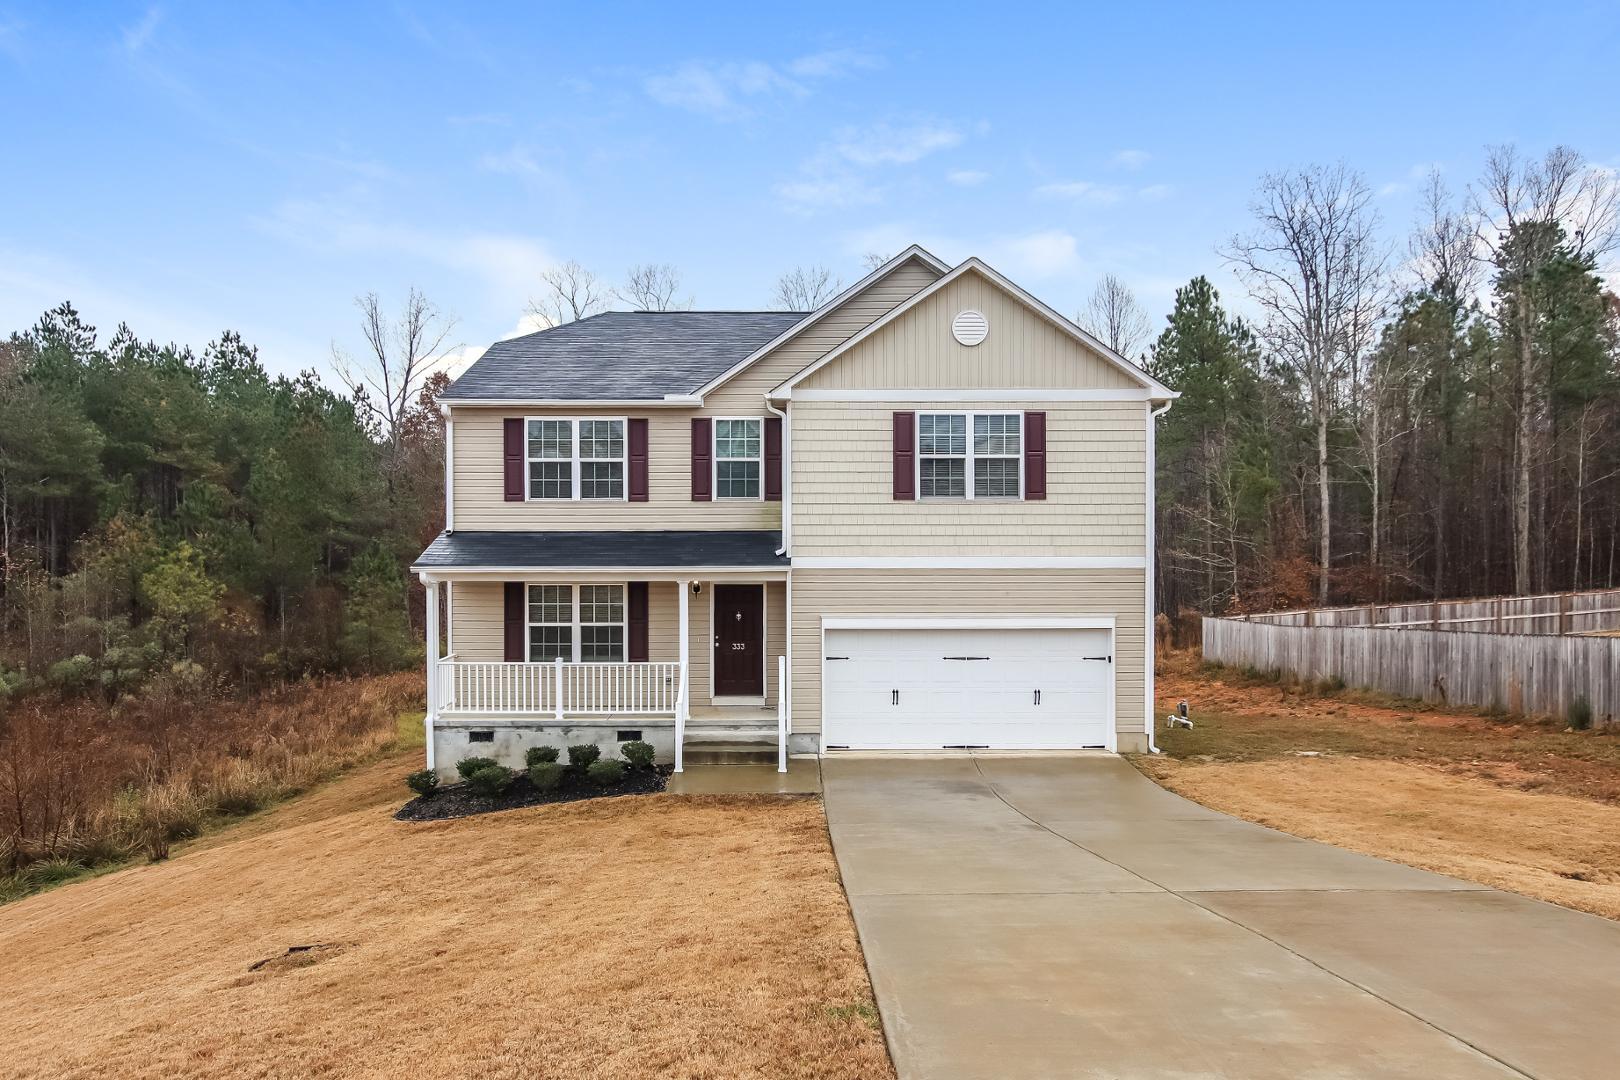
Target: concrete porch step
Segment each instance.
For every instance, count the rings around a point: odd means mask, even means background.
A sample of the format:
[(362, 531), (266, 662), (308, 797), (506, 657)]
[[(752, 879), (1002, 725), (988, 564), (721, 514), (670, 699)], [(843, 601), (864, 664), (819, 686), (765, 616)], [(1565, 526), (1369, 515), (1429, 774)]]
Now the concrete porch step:
[(688, 743), (683, 756), (685, 765), (776, 765), (778, 753), (774, 742), (749, 741), (745, 742), (730, 742)]
[(777, 726), (773, 721), (770, 725), (754, 724), (718, 724), (688, 725), (684, 731), (687, 746), (699, 743), (751, 743), (768, 744), (774, 748), (777, 738)]

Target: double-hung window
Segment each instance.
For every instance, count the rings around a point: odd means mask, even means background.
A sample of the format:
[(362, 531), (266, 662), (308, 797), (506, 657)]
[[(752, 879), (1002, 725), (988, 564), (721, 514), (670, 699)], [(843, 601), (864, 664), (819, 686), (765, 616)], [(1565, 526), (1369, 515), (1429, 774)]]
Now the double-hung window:
[(917, 417), (917, 446), (918, 494), (924, 499), (1017, 499), (1022, 497), (1022, 413), (920, 413)]
[(757, 418), (742, 419), (716, 419), (714, 430), (715, 491), (717, 499), (760, 499), (762, 470), (762, 421)]
[(626, 421), (622, 419), (566, 419), (532, 418), (527, 421), (528, 496), (532, 500), (623, 500), (625, 495), (626, 459)]
[(621, 584), (580, 585), (553, 585), (531, 584), (528, 588), (528, 659), (532, 662), (620, 662), (626, 659), (626, 625), (625, 586)]

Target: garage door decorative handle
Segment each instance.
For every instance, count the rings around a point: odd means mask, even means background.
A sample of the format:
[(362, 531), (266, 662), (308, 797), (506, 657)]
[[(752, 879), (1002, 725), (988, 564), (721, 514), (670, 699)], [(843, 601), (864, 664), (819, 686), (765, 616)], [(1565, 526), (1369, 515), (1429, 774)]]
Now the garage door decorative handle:
[(987, 661), (991, 658), (987, 656), (945, 656), (941, 659), (955, 661)]
[(1033, 691), (1034, 697), (1033, 704), (1037, 705), (1037, 706), (1041, 704), (1041, 691), (1037, 689)]
[(1083, 660), (1092, 661), (1097, 661), (1112, 662), (1112, 655), (1107, 655), (1105, 656), (1092, 656), (1082, 657)]
[(899, 705), (900, 694), (899, 690), (896, 689), (891, 691), (891, 705)]

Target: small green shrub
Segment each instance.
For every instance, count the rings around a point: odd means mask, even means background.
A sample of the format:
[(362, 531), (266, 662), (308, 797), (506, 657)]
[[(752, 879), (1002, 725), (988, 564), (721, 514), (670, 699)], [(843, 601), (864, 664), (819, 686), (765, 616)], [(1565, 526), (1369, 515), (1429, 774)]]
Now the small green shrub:
[(473, 774), (498, 764), (494, 759), (474, 756), (462, 759), (456, 765), (457, 772), (465, 780), (470, 780)]
[(47, 681), (56, 688), (64, 692), (76, 692), (86, 689), (95, 678), (95, 662), (87, 655), (79, 654), (51, 665), (47, 671)]
[(656, 754), (655, 748), (648, 742), (640, 740), (633, 740), (621, 744), (620, 753), (633, 769), (646, 769), (652, 767)]
[(424, 769), (413, 772), (407, 776), (405, 781), (410, 790), (423, 798), (427, 798), (433, 795), (440, 783), (437, 773), (432, 770)]
[(575, 744), (567, 747), (567, 752), (570, 765), (576, 769), (589, 770), (590, 766), (600, 758), (600, 747), (593, 743), (591, 744)]
[(491, 764), (472, 773), (468, 778), (469, 787), (478, 795), (489, 797), (495, 797), (503, 794), (515, 779), (515, 773), (509, 768), (495, 764)]
[(527, 772), (530, 782), (537, 791), (548, 792), (557, 790), (566, 772), (566, 767), (555, 761), (539, 761), (530, 765)]
[(1589, 699), (1583, 696), (1573, 700), (1569, 706), (1567, 715), (1569, 726), (1576, 731), (1584, 731), (1591, 728), (1593, 721), (1593, 708)]
[(611, 786), (622, 781), (626, 773), (626, 766), (624, 762), (609, 759), (596, 761), (587, 766), (587, 774), (592, 781), (603, 787)]
[(559, 751), (557, 747), (551, 746), (535, 746), (528, 749), (525, 755), (525, 763), (527, 767), (531, 768), (538, 764), (545, 763), (556, 763), (559, 758)]

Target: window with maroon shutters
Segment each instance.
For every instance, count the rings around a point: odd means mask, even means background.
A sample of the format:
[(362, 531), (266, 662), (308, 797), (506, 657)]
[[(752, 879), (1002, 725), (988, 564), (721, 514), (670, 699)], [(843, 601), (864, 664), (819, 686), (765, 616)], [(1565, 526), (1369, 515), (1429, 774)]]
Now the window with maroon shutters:
[(712, 437), (712, 419), (707, 417), (692, 418), (691, 461), (691, 497), (693, 501), (712, 501), (712, 456), (713, 452)]
[(915, 499), (915, 412), (894, 412), (893, 417), (893, 499), (907, 501)]

